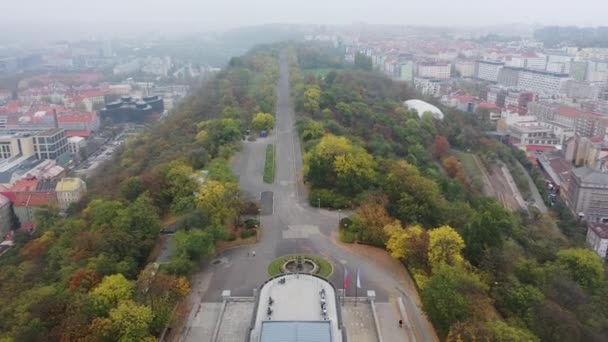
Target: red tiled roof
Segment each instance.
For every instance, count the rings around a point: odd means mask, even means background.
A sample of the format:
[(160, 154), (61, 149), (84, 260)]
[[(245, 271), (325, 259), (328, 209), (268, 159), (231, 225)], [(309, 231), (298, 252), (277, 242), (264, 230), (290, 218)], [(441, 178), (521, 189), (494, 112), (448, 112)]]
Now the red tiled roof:
[(90, 130), (80, 130), (76, 131), (66, 131), (66, 136), (69, 137), (89, 137), (92, 133), (92, 131)]
[(19, 108), (19, 101), (17, 100), (10, 100), (12, 101), (8, 101), (7, 106), (8, 111), (11, 112), (17, 112)]
[[(13, 205), (17, 207), (37, 207), (41, 206), (48, 205), (54, 202), (54, 193), (50, 192), (18, 192), (14, 193)], [(11, 196), (4, 195), (11, 198)]]
[(25, 180), (20, 180), (15, 183), (12, 187), (7, 190), (9, 191), (16, 192), (20, 192), (35, 191), (36, 189), (38, 184), (38, 180), (34, 178), (35, 179)]
[(71, 123), (90, 122), (95, 120), (96, 116), (97, 116), (95, 112), (71, 112), (67, 113), (63, 113), (60, 115), (58, 115), (58, 122), (61, 123)]
[(536, 152), (537, 151), (544, 151), (554, 149), (554, 147), (552, 146), (533, 145), (532, 145), (526, 145), (526, 151)]
[(482, 102), (477, 105), (478, 108), (485, 109), (499, 109), (499, 108), (496, 104), (488, 102)]
[(81, 97), (85, 97), (83, 98), (90, 97), (102, 97), (106, 94), (103, 92), (104, 91), (92, 89), (94, 90), (89, 90), (82, 93), (81, 92)]
[(475, 97), (473, 96), (468, 95), (464, 95), (462, 96), (458, 96), (457, 99), (458, 101), (463, 102), (469, 102), (475, 100)]

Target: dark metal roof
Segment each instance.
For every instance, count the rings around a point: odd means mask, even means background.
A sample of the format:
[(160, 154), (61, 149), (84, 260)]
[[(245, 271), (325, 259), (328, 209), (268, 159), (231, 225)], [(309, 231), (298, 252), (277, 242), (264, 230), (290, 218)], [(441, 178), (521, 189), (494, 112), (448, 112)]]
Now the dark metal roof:
[(330, 342), (332, 341), (330, 321), (264, 321), (262, 324), (260, 342)]

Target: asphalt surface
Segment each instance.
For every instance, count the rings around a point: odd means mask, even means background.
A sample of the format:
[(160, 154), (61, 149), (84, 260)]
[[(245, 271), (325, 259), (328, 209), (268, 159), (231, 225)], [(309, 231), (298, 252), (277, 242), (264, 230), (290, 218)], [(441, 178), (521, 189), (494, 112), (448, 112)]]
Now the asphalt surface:
[[(336, 288), (342, 288), (344, 268), (348, 269), (350, 277), (350, 287), (347, 291), (347, 296), (354, 296), (357, 269), (360, 270), (362, 288), (358, 294), (364, 294), (367, 289), (375, 290), (379, 301), (387, 301), (398, 296), (404, 297), (408, 313), (408, 318), (418, 340), (433, 341), (438, 340), (432, 328), (416, 304), (419, 300), (416, 291), (412, 288), (410, 279), (397, 279), (388, 271), (369, 258), (356, 254), (334, 242), (337, 231), (338, 221), (344, 213), (311, 207), (306, 201), (306, 190), (302, 181), (302, 152), (294, 125), (295, 117), (290, 91), (287, 60), (282, 55), (277, 92), (277, 107), (275, 128), (270, 137), (244, 143), (244, 149), (233, 162), (233, 171), (238, 177), (242, 190), (263, 201), (265, 207), (270, 203), (272, 210), (264, 208), (261, 218), (262, 227), (262, 238), (258, 244), (225, 251), (207, 265), (202, 273), (196, 276), (193, 289), (200, 302), (221, 302), (221, 290), (231, 290), (233, 296), (251, 296), (254, 288), (258, 288), (268, 278), (267, 267), (271, 260), (282, 255), (296, 253), (309, 253), (323, 256), (334, 264), (334, 271), (330, 279)], [(275, 143), (277, 167), (274, 184), (263, 183), (265, 148), (268, 143)], [(272, 201), (267, 197), (272, 191)], [(255, 250), (255, 257), (249, 256)]]

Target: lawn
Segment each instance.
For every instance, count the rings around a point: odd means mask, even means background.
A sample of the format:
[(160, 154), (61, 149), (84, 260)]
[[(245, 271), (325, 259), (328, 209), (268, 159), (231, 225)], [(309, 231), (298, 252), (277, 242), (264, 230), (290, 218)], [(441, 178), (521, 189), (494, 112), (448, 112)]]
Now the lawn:
[(473, 154), (460, 151), (456, 153), (456, 157), (460, 160), (463, 167), (467, 175), (472, 179), (478, 179), (482, 177), (482, 172), (479, 168), (476, 162)]
[(266, 153), (264, 170), (263, 181), (267, 183), (273, 183), (274, 181), (276, 169), (275, 162), (275, 149), (273, 144), (268, 144), (266, 147)]
[(305, 69), (301, 71), (306, 75), (311, 75), (315, 77), (323, 77), (328, 73), (332, 71), (341, 71), (340, 69), (330, 68), (319, 68), (315, 69)]
[[(325, 259), (319, 256), (302, 254), (301, 256), (306, 259), (312, 260), (314, 262), (319, 266), (318, 272), (316, 274), (322, 277), (327, 278), (333, 273), (333, 267), (331, 263)], [(269, 264), (268, 268), (268, 272), (271, 277), (273, 277), (283, 273), (282, 269), (282, 265), (290, 259), (294, 258), (297, 255), (287, 255), (275, 259)]]

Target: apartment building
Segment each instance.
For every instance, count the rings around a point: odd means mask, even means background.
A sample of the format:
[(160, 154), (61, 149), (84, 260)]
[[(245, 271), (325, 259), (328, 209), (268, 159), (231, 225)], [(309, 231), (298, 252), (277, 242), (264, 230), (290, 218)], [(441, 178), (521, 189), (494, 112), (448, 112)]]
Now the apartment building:
[(568, 74), (562, 74), (529, 69), (524, 69), (519, 71), (519, 76), (517, 86), (519, 89), (526, 90), (553, 95), (558, 95), (563, 91), (564, 85), (569, 79)]
[(584, 218), (587, 222), (608, 223), (608, 174), (594, 170), (586, 166), (572, 169), (571, 182), (569, 188), (569, 196), (568, 200), (571, 207), (575, 213)]
[(460, 77), (467, 78), (474, 77), (475, 75), (475, 69), (476, 69), (474, 61), (460, 60), (461, 61), (456, 61), (454, 64), (454, 68), (459, 75), (460, 73)]
[(501, 86), (510, 87), (517, 87), (519, 80), (519, 75), (522, 68), (510, 67), (504, 66), (506, 67), (501, 68), (498, 75), (497, 81)]
[(20, 156), (30, 156), (34, 155), (34, 151), (33, 138), (31, 134), (16, 134), (14, 135), (8, 135), (0, 136), (0, 159), (9, 159)]
[(67, 177), (60, 180), (57, 184), (55, 190), (57, 195), (57, 199), (61, 208), (65, 210), (73, 203), (77, 203), (84, 195), (87, 189), (86, 184), (82, 179), (78, 178), (67, 178)]
[(543, 125), (539, 122), (535, 121), (529, 122), (521, 122), (509, 125), (508, 130), (512, 144), (519, 146), (535, 145), (540, 146), (556, 146), (561, 144), (562, 142), (560, 138), (554, 134), (552, 129)]
[(65, 130), (61, 128), (57, 128), (37, 133), (33, 137), (33, 142), (34, 152), (36, 155), (37, 159), (55, 159), (68, 151), (68, 145)]
[(608, 257), (608, 224), (596, 223), (592, 222), (587, 224), (587, 228), (586, 241), (589, 245), (602, 259), (606, 260)]
[(417, 63), (417, 76), (423, 78), (435, 79), (440, 80), (445, 80), (450, 79), (451, 75), (451, 63), (430, 62)]
[(505, 63), (501, 62), (486, 60), (477, 60), (476, 63), (475, 77), (478, 79), (493, 82), (498, 82), (498, 77), (500, 70), (504, 67)]

